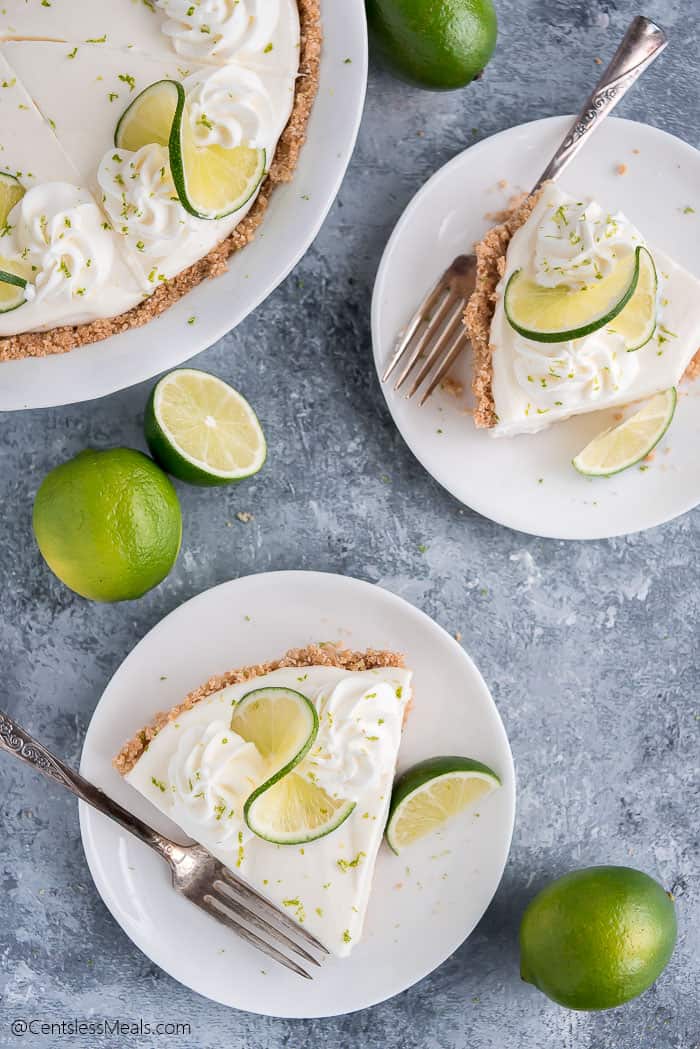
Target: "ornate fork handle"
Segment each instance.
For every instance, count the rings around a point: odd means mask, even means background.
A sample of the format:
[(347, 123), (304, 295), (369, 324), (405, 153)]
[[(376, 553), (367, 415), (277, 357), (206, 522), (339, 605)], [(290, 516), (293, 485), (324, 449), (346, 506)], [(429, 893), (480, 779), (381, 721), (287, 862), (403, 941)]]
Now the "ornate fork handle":
[(647, 18), (639, 16), (634, 19), (613, 57), (565, 138), (533, 188), (533, 193), (546, 181), (557, 178), (571, 161), (582, 146), (643, 72), (668, 44), (668, 39), (663, 29)]
[(162, 835), (110, 798), (106, 794), (68, 766), (30, 735), (4, 712), (0, 710), (0, 750), (6, 751), (68, 790), (82, 800), (121, 825), (125, 829), (150, 846), (173, 865), (181, 861), (185, 853), (183, 848)]

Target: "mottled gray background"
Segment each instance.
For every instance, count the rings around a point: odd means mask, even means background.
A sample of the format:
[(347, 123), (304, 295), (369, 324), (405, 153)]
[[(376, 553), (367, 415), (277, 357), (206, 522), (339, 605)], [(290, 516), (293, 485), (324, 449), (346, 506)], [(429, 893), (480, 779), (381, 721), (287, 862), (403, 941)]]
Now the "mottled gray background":
[[(278, 291), (238, 329), (196, 360), (231, 381), (250, 397), (266, 427), (272, 454), (258, 479), (231, 491), (180, 490), (185, 522), (184, 550), (168, 582), (135, 604), (92, 606), (59, 585), (40, 560), (30, 530), (32, 498), (46, 470), (87, 445), (142, 445), (142, 415), (148, 384), (83, 406), (0, 417), (0, 488), (4, 533), (0, 556), (1, 642), (4, 668), (0, 701), (43, 739), (76, 764), (96, 698), (129, 650), (163, 615), (194, 594), (235, 575), (285, 568), (321, 569), (364, 577), (408, 598), (462, 638), (490, 683), (509, 732), (519, 773), (519, 810), (512, 855), (494, 903), (469, 942), (427, 980), (385, 1005), (335, 1021), (274, 1021), (227, 1010), (192, 994), (156, 969), (119, 930), (94, 891), (83, 856), (74, 801), (1, 756), (0, 1046), (23, 1044), (9, 1033), (12, 1018), (68, 1019), (92, 1014), (191, 1022), (192, 1039), (124, 1040), (26, 1038), (32, 1049), (58, 1045), (272, 1049), (335, 1045), (496, 1049), (690, 1049), (700, 1044), (700, 909), (697, 778), (700, 707), (697, 648), (700, 513), (630, 539), (576, 545), (523, 537), (464, 510), (425, 473), (406, 449), (388, 417), (371, 363), (368, 315), (372, 282), (386, 236), (411, 196), (433, 171), (469, 144), (522, 120), (575, 110), (598, 71), (594, 56), (608, 57), (637, 7), (635, 0), (498, 0), (502, 35), (483, 82), (448, 96), (414, 91), (373, 68), (359, 145), (337, 202), (314, 247)], [(520, 913), (539, 884), (568, 869), (601, 861), (636, 865), (661, 879), (677, 898), (681, 929), (678, 949), (657, 987), (623, 1009), (594, 1016), (566, 1012), (518, 979), (516, 940)], [(661, 126), (700, 147), (699, 0), (658, 0), (646, 10), (670, 30), (673, 44), (620, 107), (621, 114)], [(235, 520), (237, 510), (255, 513), (249, 525)]]

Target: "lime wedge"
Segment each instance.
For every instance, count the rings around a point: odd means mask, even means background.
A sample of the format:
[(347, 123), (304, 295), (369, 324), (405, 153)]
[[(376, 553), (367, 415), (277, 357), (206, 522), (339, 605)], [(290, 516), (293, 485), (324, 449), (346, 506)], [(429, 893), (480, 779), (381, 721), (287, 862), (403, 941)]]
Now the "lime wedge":
[(634, 294), (638, 283), (642, 248), (638, 247), (633, 254), (621, 259), (610, 274), (580, 289), (571, 289), (567, 286), (544, 287), (527, 278), (522, 270), (516, 270), (507, 281), (504, 299), (504, 308), (509, 323), (519, 334), (533, 341), (547, 343), (561, 342), (581, 338), (607, 325), (620, 314)]
[(185, 93), (181, 83), (169, 80), (162, 80), (152, 84), (141, 92), (130, 104), (122, 115), (116, 127), (114, 140), (116, 147), (134, 152), (152, 142), (168, 148), (174, 126), (179, 123), (185, 102)]
[(31, 267), (18, 260), (0, 257), (0, 313), (11, 312), (24, 304), (27, 300), (27, 287), (31, 273)]
[(257, 190), (265, 174), (266, 150), (245, 145), (228, 148), (217, 145), (199, 146), (196, 141), (187, 107), (177, 115), (170, 141), (170, 163), (174, 182), (181, 202), (188, 212), (201, 219), (215, 219), (224, 217), (238, 210), (246, 204)]
[(246, 694), (235, 707), (231, 722), (231, 729), (247, 741), (253, 742), (274, 771), (249, 797), (244, 807), (244, 816), (249, 827), (259, 837), (277, 844), (301, 844), (326, 835), (339, 826), (352, 812), (355, 803), (331, 798), (326, 792), (295, 771), (315, 740), (318, 732), (318, 717), (315, 708), (309, 699), (292, 689), (280, 688), (261, 688)]
[(254, 792), (244, 805), (244, 814), (248, 826), (256, 835), (270, 842), (282, 845), (295, 845), (307, 843), (326, 836), (339, 827), (350, 815), (355, 807), (355, 802), (333, 798), (322, 789), (297, 772), (274, 776)]
[(597, 436), (573, 459), (573, 466), (583, 475), (596, 477), (610, 477), (640, 462), (651, 452), (667, 431), (675, 412), (677, 397), (675, 388), (671, 388), (654, 396), (639, 410), (627, 419)]
[(265, 462), (267, 450), (264, 434), (254, 411), (242, 395), (222, 380), (205, 372), (193, 369), (179, 369), (165, 376), (153, 388), (146, 410), (145, 421), (145, 436), (153, 456), (166, 471), (185, 482), (203, 486), (232, 484), (257, 473)]
[(21, 200), (25, 193), (25, 189), (16, 177), (8, 173), (0, 172), (0, 227), (5, 228), (7, 224), (8, 217), (13, 207)]
[(193, 129), (183, 86), (175, 81), (163, 80), (150, 85), (130, 104), (118, 122), (115, 134), (115, 146), (134, 152), (150, 142), (168, 147), (171, 171), (180, 202), (187, 211), (202, 219), (222, 218), (240, 209), (256, 192), (265, 174), (266, 150), (243, 145), (227, 148), (217, 145), (198, 146)]
[(622, 336), (625, 341), (625, 346), (628, 352), (640, 349), (650, 341), (656, 328), (657, 318), (657, 294), (658, 282), (657, 273), (653, 258), (647, 249), (642, 247), (638, 249), (640, 254), (639, 276), (636, 288), (629, 301), (609, 325), (609, 330)]
[(417, 764), (401, 775), (394, 785), (385, 835), (390, 848), (398, 854), (402, 849), (444, 825), (450, 818), (477, 802), (501, 785), (501, 780), (493, 770), (479, 761), (459, 756), (433, 757)]

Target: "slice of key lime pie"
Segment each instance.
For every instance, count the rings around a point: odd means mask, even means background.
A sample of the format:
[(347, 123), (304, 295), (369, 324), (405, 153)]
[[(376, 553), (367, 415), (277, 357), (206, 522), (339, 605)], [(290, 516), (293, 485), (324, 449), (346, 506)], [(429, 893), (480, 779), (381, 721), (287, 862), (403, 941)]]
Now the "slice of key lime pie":
[(273, 186), (292, 177), (317, 85), (321, 36), (318, 0), (154, 0), (145, 5), (141, 0), (4, 0), (0, 14), (0, 180), (13, 184), (11, 193), (0, 196), (0, 359), (64, 351), (149, 321), (203, 279), (223, 272), (229, 256), (250, 241), (263, 216)]
[(477, 286), (464, 316), (474, 349), (475, 424), (490, 429), (494, 436), (512, 436), (536, 432), (570, 416), (628, 404), (675, 388), (700, 346), (700, 282), (654, 245), (621, 213), (609, 213), (593, 199), (572, 196), (550, 183), (537, 194), (518, 206), (477, 245)]
[(336, 955), (346, 956), (361, 937), (378, 851), (386, 823), (403, 724), (411, 701), (411, 674), (397, 653), (377, 651), (354, 652), (330, 645), (315, 645), (291, 651), (279, 661), (229, 672), (211, 680), (124, 745), (114, 764), (129, 783), (181, 828), (256, 889), (304, 925)]

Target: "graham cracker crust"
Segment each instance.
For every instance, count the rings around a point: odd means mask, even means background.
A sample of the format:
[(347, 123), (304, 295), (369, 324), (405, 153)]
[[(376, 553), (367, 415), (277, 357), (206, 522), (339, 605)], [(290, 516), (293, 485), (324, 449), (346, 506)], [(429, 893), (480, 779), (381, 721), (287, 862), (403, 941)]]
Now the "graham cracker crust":
[(30, 357), (39, 357), (63, 353), (146, 324), (162, 313), (205, 279), (218, 276), (226, 271), (228, 259), (252, 240), (263, 218), (273, 191), (277, 185), (291, 180), (305, 139), (308, 120), (318, 88), (322, 36), (320, 0), (297, 0), (301, 27), (300, 63), (293, 108), (289, 121), (280, 139), (273, 162), (254, 205), (236, 229), (206, 256), (170, 280), (163, 282), (149, 298), (125, 313), (79, 325), (58, 327), (44, 332), (28, 332), (0, 338), (0, 362)]
[(269, 662), (231, 670), (223, 674), (214, 676), (198, 688), (189, 693), (182, 703), (165, 712), (158, 713), (153, 721), (124, 745), (113, 761), (114, 768), (122, 775), (126, 775), (133, 768), (147, 748), (150, 742), (163, 727), (202, 700), (228, 686), (246, 681), (285, 667), (331, 666), (358, 672), (388, 667), (404, 667), (404, 658), (400, 653), (382, 650), (353, 651), (342, 647), (336, 643), (322, 643), (289, 650), (281, 659)]
[(497, 422), (492, 389), (493, 375), (492, 346), (490, 342), (490, 330), (496, 303), (496, 289), (505, 271), (507, 249), (514, 234), (526, 222), (540, 198), (543, 188), (535, 194), (515, 199), (507, 210), (495, 216), (498, 222), (474, 248), (477, 260), (476, 286), (464, 312), (464, 322), (469, 334), (473, 350), (473, 374), (472, 387), (476, 403), (474, 411), (474, 423), (477, 428), (492, 428)]

